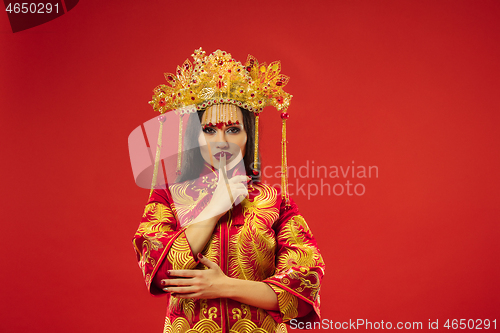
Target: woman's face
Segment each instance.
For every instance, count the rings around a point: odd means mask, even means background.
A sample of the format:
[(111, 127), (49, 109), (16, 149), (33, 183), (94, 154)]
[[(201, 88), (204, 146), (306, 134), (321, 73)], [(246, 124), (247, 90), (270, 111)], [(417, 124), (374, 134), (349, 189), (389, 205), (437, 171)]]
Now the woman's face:
[[(224, 154), (226, 158), (226, 164), (229, 165), (230, 163), (234, 165), (244, 158), (247, 139), (247, 134), (243, 124), (243, 116), (241, 111), (238, 107), (234, 106), (236, 113), (238, 124), (234, 124), (234, 119), (231, 125), (225, 124), (209, 126), (205, 124), (202, 124), (202, 130), (198, 139), (201, 149), (201, 154), (204, 160), (215, 168), (219, 167), (221, 157)], [(221, 105), (214, 105), (209, 108), (217, 108)], [(217, 109), (211, 109), (212, 112), (219, 110)]]

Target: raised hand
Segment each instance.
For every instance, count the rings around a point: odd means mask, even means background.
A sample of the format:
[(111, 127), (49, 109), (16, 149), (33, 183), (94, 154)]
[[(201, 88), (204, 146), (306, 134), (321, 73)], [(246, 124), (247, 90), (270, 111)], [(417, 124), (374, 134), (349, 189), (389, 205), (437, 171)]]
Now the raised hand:
[(217, 186), (214, 192), (210, 202), (204, 210), (193, 222), (199, 222), (214, 217), (218, 219), (228, 211), (239, 196), (246, 197), (248, 194), (247, 183), (250, 179), (248, 176), (244, 175), (235, 176), (230, 179), (227, 178), (226, 165), (226, 158), (223, 154), (220, 159), (218, 182)]

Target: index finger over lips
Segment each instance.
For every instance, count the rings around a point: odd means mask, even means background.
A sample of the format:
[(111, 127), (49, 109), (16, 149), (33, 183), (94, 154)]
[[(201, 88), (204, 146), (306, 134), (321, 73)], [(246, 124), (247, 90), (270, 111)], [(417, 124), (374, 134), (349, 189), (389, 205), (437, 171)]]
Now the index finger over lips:
[(220, 181), (225, 180), (227, 180), (226, 163), (226, 158), (225, 154), (222, 154), (219, 161), (219, 179)]

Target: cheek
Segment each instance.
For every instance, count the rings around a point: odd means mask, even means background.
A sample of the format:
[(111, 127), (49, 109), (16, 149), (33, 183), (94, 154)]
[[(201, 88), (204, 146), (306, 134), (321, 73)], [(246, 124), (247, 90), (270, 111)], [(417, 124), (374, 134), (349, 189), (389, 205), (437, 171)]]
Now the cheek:
[(198, 138), (198, 142), (199, 146), (201, 146), (205, 145), (206, 141), (205, 134), (202, 132), (200, 132), (200, 134)]
[(247, 135), (248, 134), (244, 133), (240, 136), (242, 137), (239, 139), (238, 145), (240, 148), (242, 152), (242, 155), (245, 155), (247, 139)]
[(198, 143), (200, 147), (200, 151), (202, 156), (204, 159), (205, 160), (207, 160), (207, 158), (210, 154), (210, 148), (208, 145), (209, 141), (207, 140), (207, 136), (202, 132), (198, 138)]
[(203, 157), (204, 157), (208, 154), (208, 150), (209, 150), (208, 146), (204, 145), (202, 145), (201, 147), (200, 145), (200, 150)]

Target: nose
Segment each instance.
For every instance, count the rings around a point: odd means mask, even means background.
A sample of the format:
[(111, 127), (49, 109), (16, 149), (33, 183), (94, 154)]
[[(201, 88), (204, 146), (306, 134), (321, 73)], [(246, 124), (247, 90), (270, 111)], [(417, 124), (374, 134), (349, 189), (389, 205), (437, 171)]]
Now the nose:
[(225, 149), (229, 148), (229, 144), (226, 137), (225, 132), (226, 131), (221, 130), (217, 130), (217, 134), (215, 138), (215, 142), (216, 148), (221, 149)]

